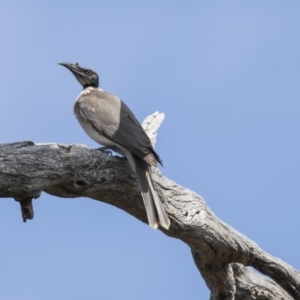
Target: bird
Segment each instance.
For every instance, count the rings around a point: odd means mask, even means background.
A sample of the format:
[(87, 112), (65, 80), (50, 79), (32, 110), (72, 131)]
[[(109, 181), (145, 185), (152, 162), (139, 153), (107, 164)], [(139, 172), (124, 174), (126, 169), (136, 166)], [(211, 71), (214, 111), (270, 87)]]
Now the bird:
[(66, 67), (70, 71), (71, 71), (83, 88), (76, 100), (74, 106), (74, 112), (78, 121), (88, 136), (102, 146), (102, 150), (110, 149), (126, 157), (132, 169), (135, 172), (145, 207), (149, 225), (154, 229), (157, 229), (159, 225), (168, 231), (170, 224), (170, 220), (159, 197), (153, 182), (151, 168), (151, 166), (157, 167), (157, 163), (163, 164), (159, 156), (154, 150), (150, 139), (133, 113), (127, 105), (118, 97), (111, 93), (99, 88), (99, 77), (96, 72), (88, 68), (83, 68), (77, 63), (60, 62), (59, 65)]

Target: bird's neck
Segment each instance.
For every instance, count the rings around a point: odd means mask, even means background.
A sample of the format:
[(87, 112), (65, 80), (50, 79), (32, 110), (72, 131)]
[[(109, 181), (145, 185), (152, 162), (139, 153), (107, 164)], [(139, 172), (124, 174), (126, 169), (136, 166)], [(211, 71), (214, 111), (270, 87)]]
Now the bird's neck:
[(98, 85), (95, 85), (87, 84), (83, 86), (83, 90), (87, 88), (91, 88), (89, 87), (94, 88), (98, 88)]

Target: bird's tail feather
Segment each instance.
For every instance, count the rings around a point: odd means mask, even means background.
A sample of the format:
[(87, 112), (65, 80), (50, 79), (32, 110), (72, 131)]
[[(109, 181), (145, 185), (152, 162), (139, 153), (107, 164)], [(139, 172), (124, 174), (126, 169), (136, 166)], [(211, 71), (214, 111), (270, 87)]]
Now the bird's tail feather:
[(151, 170), (148, 164), (143, 159), (138, 157), (133, 154), (130, 154), (131, 158), (127, 157), (133, 168), (136, 174), (137, 178), (140, 188), (146, 210), (147, 215), (149, 224), (152, 228), (156, 229), (159, 225), (167, 229), (168, 229), (170, 225), (170, 221), (159, 198), (156, 190), (154, 186), (151, 174)]
[(148, 164), (147, 166), (146, 176), (150, 187), (152, 199), (154, 200), (154, 202), (158, 218), (159, 224), (163, 227), (168, 230), (170, 225), (170, 220), (167, 214), (166, 213), (161, 201), (154, 186), (152, 178), (151, 170)]

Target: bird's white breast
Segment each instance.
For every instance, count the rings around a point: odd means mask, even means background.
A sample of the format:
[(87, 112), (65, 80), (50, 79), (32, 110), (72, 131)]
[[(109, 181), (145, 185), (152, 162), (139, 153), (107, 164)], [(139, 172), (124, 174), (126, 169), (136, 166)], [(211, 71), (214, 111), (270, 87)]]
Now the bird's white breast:
[(103, 89), (93, 87), (90, 87), (86, 88), (80, 93), (75, 101), (75, 102), (79, 100), (81, 96), (89, 94), (90, 92), (96, 89), (100, 91), (103, 91)]
[[(81, 114), (76, 113), (76, 116), (80, 124), (89, 137), (98, 143), (104, 146), (116, 146), (121, 150), (120, 152), (122, 153), (126, 151), (125, 149), (116, 143), (109, 139), (104, 136), (97, 131), (95, 129), (91, 124), (91, 123), (86, 121), (84, 116), (81, 116)], [(96, 89), (97, 88), (91, 87), (87, 87), (89, 88), (84, 89), (79, 95), (74, 103), (78, 102), (79, 106), (84, 110), (86, 105), (85, 101), (85, 97), (81, 96), (87, 95), (92, 91)], [(94, 108), (89, 105), (88, 104), (88, 109), (91, 111), (96, 113), (96, 108)], [(103, 91), (102, 89), (98, 89), (98, 90)]]

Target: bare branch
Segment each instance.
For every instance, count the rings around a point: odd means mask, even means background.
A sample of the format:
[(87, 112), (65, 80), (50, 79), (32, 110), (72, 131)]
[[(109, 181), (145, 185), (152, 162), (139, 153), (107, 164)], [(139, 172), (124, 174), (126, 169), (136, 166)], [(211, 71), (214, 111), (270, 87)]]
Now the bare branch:
[(165, 117), (163, 113), (157, 112), (156, 112), (151, 115), (150, 115), (143, 121), (142, 126), (145, 130), (149, 137), (153, 146), (154, 147), (156, 143), (157, 132)]
[[(209, 208), (201, 196), (179, 185), (162, 175), (158, 169), (153, 169), (154, 180), (160, 197), (171, 219), (171, 225), (168, 231), (161, 229), (166, 235), (182, 240), (191, 248), (195, 263), (208, 286), (211, 291), (211, 299), (300, 299), (300, 274), (290, 266), (260, 249), (258, 245), (217, 218)], [(0, 145), (0, 197), (11, 197), (16, 199), (33, 198), (39, 197), (42, 191), (60, 197), (87, 197), (108, 203), (122, 209), (143, 222), (147, 222), (146, 214), (134, 173), (124, 158), (110, 156), (82, 145), (36, 144), (32, 142), (21, 142), (19, 143)], [(163, 113), (149, 119), (145, 125), (152, 140), (156, 140), (156, 131), (163, 119)], [(257, 274), (252, 270), (243, 266), (251, 266), (271, 278), (269, 279)]]

